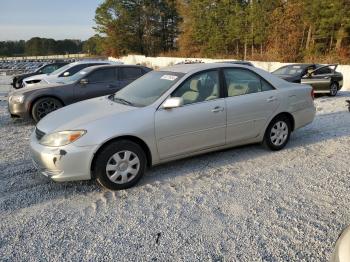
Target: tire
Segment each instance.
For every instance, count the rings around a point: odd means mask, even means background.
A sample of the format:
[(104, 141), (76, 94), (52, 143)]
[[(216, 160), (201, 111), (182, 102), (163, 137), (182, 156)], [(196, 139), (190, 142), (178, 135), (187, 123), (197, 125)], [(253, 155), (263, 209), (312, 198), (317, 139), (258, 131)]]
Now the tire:
[(145, 153), (139, 145), (129, 140), (119, 140), (121, 141), (116, 141), (109, 144), (100, 151), (96, 157), (93, 168), (93, 175), (101, 186), (110, 190), (123, 190), (134, 186), (141, 179), (145, 172), (147, 162)]
[(19, 89), (23, 86), (22, 85), (20, 80), (16, 80), (14, 83), (14, 87), (15, 89)]
[(338, 91), (338, 87), (339, 87), (337, 82), (332, 82), (330, 86), (330, 90), (329, 95), (333, 97), (337, 95)]
[(285, 147), (289, 140), (291, 132), (291, 122), (289, 118), (285, 116), (277, 116), (277, 117), (273, 119), (267, 128), (265, 133), (264, 138), (263, 144), (269, 149), (275, 151), (281, 150)]
[(33, 120), (36, 122), (40, 121), (41, 119), (49, 113), (63, 107), (63, 104), (58, 100), (54, 98), (48, 97), (43, 97), (45, 98), (41, 98), (35, 102), (32, 108), (32, 112), (31, 112)]

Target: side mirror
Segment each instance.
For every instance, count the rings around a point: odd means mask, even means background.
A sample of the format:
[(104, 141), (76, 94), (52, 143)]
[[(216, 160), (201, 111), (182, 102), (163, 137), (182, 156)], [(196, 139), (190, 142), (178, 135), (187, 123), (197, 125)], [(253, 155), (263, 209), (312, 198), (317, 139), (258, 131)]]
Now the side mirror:
[(69, 77), (70, 73), (68, 71), (64, 73), (63, 76), (67, 77), (68, 75)]
[(179, 107), (183, 105), (184, 103), (183, 98), (179, 97), (171, 97), (169, 98), (163, 103), (162, 108), (166, 109), (170, 109)]
[(79, 83), (84, 86), (85, 85), (87, 85), (89, 83), (88, 79), (83, 78), (85, 79), (81, 79)]

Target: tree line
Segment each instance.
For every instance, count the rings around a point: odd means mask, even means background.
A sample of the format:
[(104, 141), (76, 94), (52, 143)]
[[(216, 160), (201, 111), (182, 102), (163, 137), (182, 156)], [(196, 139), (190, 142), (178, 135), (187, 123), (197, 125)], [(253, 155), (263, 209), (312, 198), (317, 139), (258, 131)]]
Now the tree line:
[(166, 55), (172, 56), (226, 58), (296, 62), (300, 61), (337, 62), (345, 63), (350, 61), (350, 0), (193, 0), (105, 0), (97, 7), (95, 15), (95, 29), (97, 34), (86, 41), (74, 40), (58, 40), (35, 37), (27, 41), (12, 41), (0, 42), (0, 56), (27, 55), (48, 55), (85, 52), (94, 55), (108, 55), (117, 57), (128, 54), (142, 54), (148, 56)]
[(334, 61), (349, 61), (350, 39), (350, 0), (199, 0), (106, 0), (97, 8), (95, 18), (97, 35), (90, 39), (93, 52), (116, 56), (134, 53), (151, 56), (164, 54), (170, 55), (197, 57), (230, 57), (240, 59), (252, 59), (286, 61), (292, 62), (317, 60)]
[(57, 40), (44, 38), (34, 37), (27, 41), (22, 40), (18, 41), (0, 41), (0, 56), (37, 56), (46, 55), (69, 54), (74, 54), (84, 52), (88, 52), (87, 41), (73, 40), (68, 39), (64, 40)]

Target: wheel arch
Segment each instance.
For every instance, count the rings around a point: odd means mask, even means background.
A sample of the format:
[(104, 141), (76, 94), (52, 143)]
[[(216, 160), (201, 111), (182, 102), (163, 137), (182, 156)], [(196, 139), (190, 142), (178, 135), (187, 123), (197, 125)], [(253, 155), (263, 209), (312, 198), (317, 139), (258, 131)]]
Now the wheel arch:
[(65, 104), (62, 99), (57, 96), (53, 95), (44, 95), (44, 94), (34, 98), (29, 104), (29, 109), (28, 111), (31, 116), (32, 114), (33, 105), (40, 99), (45, 98), (52, 98), (56, 99), (61, 102), (64, 107), (65, 105)]
[[(148, 145), (143, 140), (136, 136), (130, 135), (122, 135), (124, 136), (120, 136), (112, 138), (104, 142), (96, 151), (91, 161), (90, 168), (90, 170), (93, 171), (95, 164), (97, 156), (105, 147), (111, 143), (122, 140), (128, 140), (133, 142), (140, 146), (145, 153), (146, 157), (147, 163), (146, 162), (147, 167), (151, 167), (152, 163), (152, 155)], [(93, 172), (92, 172), (91, 173), (93, 179)]]
[(291, 131), (294, 131), (295, 127), (295, 121), (294, 117), (291, 113), (287, 112), (282, 112), (280, 113), (279, 113), (271, 119), (268, 126), (270, 125), (272, 121), (279, 117), (284, 116), (288, 118), (289, 119), (292, 126), (291, 127)]

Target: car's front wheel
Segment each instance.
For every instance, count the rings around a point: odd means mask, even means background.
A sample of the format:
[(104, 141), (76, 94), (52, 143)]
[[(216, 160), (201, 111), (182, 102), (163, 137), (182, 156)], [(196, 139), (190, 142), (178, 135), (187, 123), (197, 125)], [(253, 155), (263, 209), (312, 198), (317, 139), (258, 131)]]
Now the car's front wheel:
[(329, 91), (330, 96), (336, 96), (338, 92), (338, 84), (335, 82), (333, 82), (330, 86), (330, 93)]
[(291, 131), (291, 123), (289, 118), (285, 116), (279, 116), (275, 118), (274, 118), (269, 125), (265, 133), (264, 140), (263, 142), (265, 146), (274, 151), (280, 150), (284, 148), (288, 142), (290, 137)]
[(50, 97), (46, 97), (39, 99), (33, 104), (32, 111), (32, 116), (35, 122), (37, 122), (39, 121), (45, 116), (51, 112), (56, 110), (62, 107), (63, 105), (60, 101), (54, 98)]
[(146, 157), (142, 148), (137, 144), (128, 140), (119, 140), (111, 143), (104, 147), (98, 154), (94, 162), (93, 174), (99, 184), (108, 189), (113, 190), (120, 190), (129, 188), (135, 185), (141, 178), (145, 172), (146, 166)]

